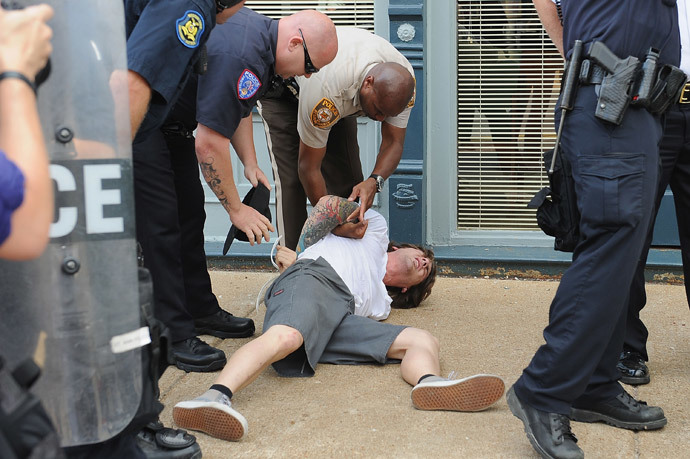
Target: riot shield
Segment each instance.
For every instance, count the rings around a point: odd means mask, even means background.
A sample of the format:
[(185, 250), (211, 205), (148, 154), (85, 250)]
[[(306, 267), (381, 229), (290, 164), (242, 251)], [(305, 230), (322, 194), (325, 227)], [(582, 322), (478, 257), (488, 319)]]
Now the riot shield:
[[(44, 0), (56, 10), (50, 24), (54, 34), (50, 76), (37, 92), (40, 118), (51, 161), (51, 174), (54, 183), (56, 206), (49, 247), (39, 259), (27, 262), (0, 261), (0, 315), (0, 351), (12, 365), (30, 356), (44, 369), (34, 389), (54, 422), (64, 447), (104, 441), (120, 432), (132, 419), (139, 404), (142, 390), (141, 347), (149, 342), (148, 329), (141, 326), (138, 296), (131, 151), (126, 73), (126, 56), (123, 2), (110, 0)], [(40, 1), (17, 2), (23, 7)]]

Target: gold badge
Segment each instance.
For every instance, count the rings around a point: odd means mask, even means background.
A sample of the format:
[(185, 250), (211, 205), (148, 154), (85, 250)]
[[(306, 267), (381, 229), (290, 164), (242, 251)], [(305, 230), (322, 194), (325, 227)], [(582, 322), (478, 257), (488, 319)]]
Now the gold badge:
[(407, 105), (407, 108), (411, 108), (414, 106), (416, 97), (416, 78), (415, 81), (415, 90), (413, 91), (413, 95), (411, 99)]
[(327, 128), (334, 124), (339, 118), (339, 112), (334, 103), (327, 98), (322, 98), (313, 109), (311, 113), (311, 124), (318, 128)]
[(176, 30), (179, 41), (188, 48), (196, 48), (199, 44), (199, 40), (204, 30), (204, 21), (202, 16), (198, 12), (191, 10), (187, 10), (183, 16), (176, 21)]

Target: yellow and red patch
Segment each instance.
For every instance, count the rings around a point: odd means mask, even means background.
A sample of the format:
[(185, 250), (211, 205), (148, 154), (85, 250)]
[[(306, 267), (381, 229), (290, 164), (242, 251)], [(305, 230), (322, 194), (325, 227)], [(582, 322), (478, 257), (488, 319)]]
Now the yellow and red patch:
[(326, 128), (331, 126), (339, 119), (340, 115), (338, 110), (334, 103), (329, 98), (322, 98), (313, 109), (310, 116), (312, 126), (319, 128)]

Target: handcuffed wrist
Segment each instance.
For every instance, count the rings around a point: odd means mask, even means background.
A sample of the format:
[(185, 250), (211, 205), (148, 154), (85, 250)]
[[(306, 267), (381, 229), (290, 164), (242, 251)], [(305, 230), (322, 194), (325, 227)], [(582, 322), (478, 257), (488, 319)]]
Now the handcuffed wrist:
[(4, 71), (0, 73), (0, 80), (11, 78), (18, 79), (24, 82), (29, 85), (35, 95), (37, 92), (37, 88), (34, 82), (30, 80), (27, 76), (19, 72), (15, 71)]

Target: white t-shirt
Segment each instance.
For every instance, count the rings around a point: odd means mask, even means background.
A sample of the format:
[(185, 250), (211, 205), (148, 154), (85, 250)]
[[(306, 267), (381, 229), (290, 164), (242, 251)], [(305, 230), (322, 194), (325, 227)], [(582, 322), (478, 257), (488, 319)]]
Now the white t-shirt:
[(388, 238), (387, 229), (387, 223), (382, 215), (370, 208), (365, 214), (365, 218), (369, 221), (366, 233), (362, 239), (343, 238), (330, 233), (322, 239), (308, 248), (300, 254), (298, 258), (316, 259), (320, 257), (324, 258), (341, 278), (354, 296), (355, 304), (355, 314), (378, 320), (383, 320), (387, 318), (390, 312), (392, 300), (388, 294), (383, 279), (386, 271)]

